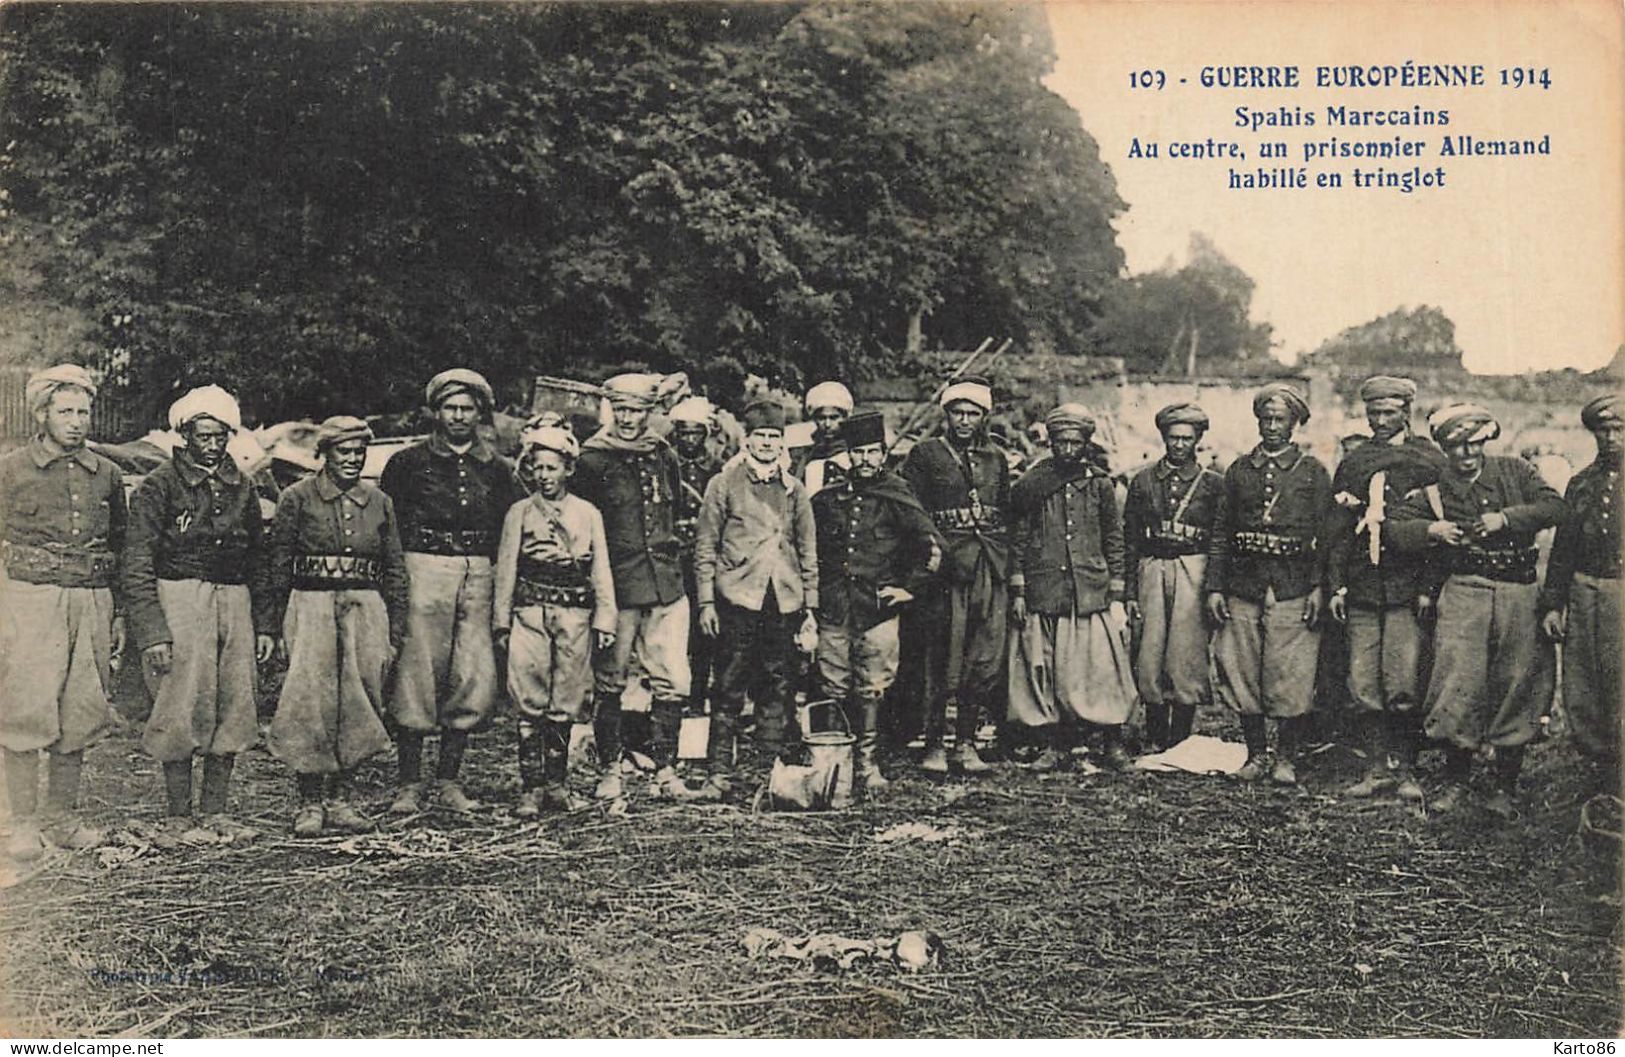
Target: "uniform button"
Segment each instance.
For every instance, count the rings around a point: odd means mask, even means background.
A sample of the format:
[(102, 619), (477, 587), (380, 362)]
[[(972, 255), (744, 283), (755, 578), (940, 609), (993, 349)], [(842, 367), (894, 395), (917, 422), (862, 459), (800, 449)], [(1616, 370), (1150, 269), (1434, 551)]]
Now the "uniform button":
[(71, 493), (70, 496), (71, 500), (77, 502), (80, 498), (79, 494), (75, 493)]
[(1067, 541), (1071, 541), (1073, 537), (1072, 533), (1068, 533), (1064, 536)]
[(353, 530), (348, 528), (347, 527), (344, 531), (347, 536), (353, 535)]
[(350, 553), (352, 550), (351, 546), (347, 546), (343, 549), (345, 553)]
[(77, 518), (81, 516), (79, 511), (75, 510), (70, 513), (73, 518)]
[(78, 528), (74, 528), (71, 530), (72, 534), (76, 536), (80, 534), (80, 530)]
[(222, 539), (217, 539), (214, 541), (216, 546), (224, 544)]

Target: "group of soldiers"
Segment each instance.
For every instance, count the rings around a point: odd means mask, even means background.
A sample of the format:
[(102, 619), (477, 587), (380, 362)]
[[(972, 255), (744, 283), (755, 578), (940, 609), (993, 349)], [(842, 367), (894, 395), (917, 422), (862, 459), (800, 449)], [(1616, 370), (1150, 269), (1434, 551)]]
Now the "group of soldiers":
[[(1552, 700), (1556, 641), (1564, 642), (1564, 701), (1577, 742), (1613, 785), (1619, 746), (1619, 498), (1624, 419), (1619, 395), (1599, 396), (1580, 411), (1599, 454), (1560, 497), (1526, 461), (1484, 453), (1500, 426), (1482, 406), (1450, 404), (1428, 417), (1431, 441), (1412, 433), (1414, 383), (1375, 376), (1360, 389), (1371, 434), (1331, 472), (1292, 438), (1310, 416), (1305, 396), (1286, 383), (1261, 387), (1253, 403), (1260, 443), (1219, 473), (1196, 458), (1209, 416), (1189, 402), (1156, 413), (1166, 454), (1133, 476), (1121, 503), (1087, 408), (1063, 403), (1044, 418), (1049, 453), (1019, 474), (987, 429), (995, 395), (986, 381), (962, 377), (941, 390), (942, 428), (894, 465), (887, 426), (834, 381), (806, 393), (812, 445), (786, 449), (787, 409), (766, 399), (742, 409), (743, 448), (725, 459), (714, 442), (714, 407), (697, 396), (664, 408), (669, 434), (650, 428), (664, 395), (656, 377), (624, 374), (606, 382), (608, 422), (583, 441), (556, 416), (531, 421), (512, 465), (481, 435), (496, 403), (487, 380), (465, 368), (436, 374), (422, 394), (434, 433), (390, 458), (377, 487), (362, 478), (372, 432), (363, 419), (335, 415), (319, 425), (320, 470), (281, 493), (271, 525), (226, 447), (242, 425), (236, 400), (214, 385), (190, 391), (169, 409), (181, 446), (125, 500), (119, 468), (85, 446), (96, 382), (83, 368), (63, 364), (35, 374), (26, 387), (39, 434), (0, 461), (0, 726), (15, 859), (101, 840), (75, 813), (84, 748), (113, 727), (109, 668), (129, 637), (154, 701), (142, 747), (163, 766), (168, 842), (241, 835), (227, 807), (234, 758), (256, 743), (258, 671), (277, 654), (287, 663), (267, 746), (297, 777), (296, 835), (370, 829), (348, 790), (360, 762), (393, 749), (399, 774), (390, 814), (474, 810), (459, 778), (466, 744), (509, 699), (518, 724), (519, 816), (582, 807), (568, 786), (573, 726), (590, 721), (598, 758), (597, 798), (619, 803), (647, 759), (656, 796), (718, 801), (798, 749), (798, 698), (837, 702), (855, 735), (858, 790), (882, 789), (882, 738), (901, 753), (918, 727), (926, 774), (988, 772), (976, 734), (987, 719), (1041, 771), (1065, 765), (1081, 733), (1106, 769), (1129, 764), (1123, 731), (1140, 703), (1146, 743), (1165, 749), (1189, 736), (1197, 710), (1214, 697), (1237, 714), (1248, 755), (1236, 778), (1294, 785), (1327, 621), (1342, 625), (1369, 769), (1348, 795), (1424, 798), (1413, 766), (1424, 743), (1445, 749), (1444, 781), (1430, 807), (1446, 811), (1462, 799), (1475, 755), (1493, 758), (1492, 809), (1510, 814), (1523, 756)], [(710, 712), (705, 761), (696, 773), (677, 771), (680, 724), (697, 706)], [(1537, 583), (1537, 532), (1557, 527), (1544, 584)], [(649, 688), (648, 712), (623, 707), (632, 678)], [(423, 780), (425, 740), (439, 741), (432, 783)], [(40, 751), (48, 759), (46, 810), (37, 810)], [(915, 725), (899, 717), (905, 696), (921, 703)]]

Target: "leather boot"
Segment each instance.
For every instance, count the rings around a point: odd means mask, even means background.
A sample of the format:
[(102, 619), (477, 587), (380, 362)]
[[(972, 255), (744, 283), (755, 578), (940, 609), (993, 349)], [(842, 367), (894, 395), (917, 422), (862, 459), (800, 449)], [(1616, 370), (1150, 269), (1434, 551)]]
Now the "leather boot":
[(1150, 746), (1158, 751), (1170, 747), (1170, 707), (1165, 704), (1156, 704), (1147, 702), (1145, 706), (1145, 737)]
[(650, 714), (651, 733), (650, 744), (650, 757), (654, 761), (657, 772), (675, 767), (684, 703), (679, 700), (657, 700), (652, 702)]
[(403, 787), (416, 784), (421, 781), (421, 765), (424, 737), (422, 732), (398, 729), (395, 734), (398, 762), (398, 784)]
[(600, 693), (595, 696), (593, 728), (600, 764), (608, 771), (617, 771), (623, 748), (622, 728), (621, 696), (617, 693)]
[(862, 731), (858, 734), (856, 767), (857, 777), (865, 793), (880, 791), (890, 784), (878, 766), (878, 723), (881, 703), (879, 699), (863, 698), (857, 702), (857, 711)]
[(234, 756), (229, 754), (204, 756), (202, 787), (199, 800), (199, 813), (206, 817), (225, 814), (229, 784), (234, 767)]
[(167, 816), (175, 818), (192, 816), (193, 764), (191, 757), (184, 760), (165, 761), (162, 766), (166, 798)]
[(469, 739), (468, 732), (459, 730), (446, 730), (441, 735), (436, 768), (436, 778), (442, 781), (456, 781), (459, 777), (461, 765)]
[(1175, 746), (1191, 736), (1194, 719), (1197, 709), (1195, 705), (1175, 704), (1172, 708), (1172, 716), (1169, 733), (1169, 747)]
[(516, 816), (523, 818), (536, 817), (540, 811), (540, 786), (544, 780), (545, 772), (543, 737), (535, 722), (529, 719), (521, 719), (518, 724), (518, 761), (522, 791), (520, 800), (515, 811)]
[(549, 719), (544, 725), (542, 733), (544, 756), (544, 781), (542, 806), (546, 809), (566, 811), (578, 810), (582, 805), (569, 791), (567, 782), (568, 774), (568, 754), (572, 726), (571, 721)]

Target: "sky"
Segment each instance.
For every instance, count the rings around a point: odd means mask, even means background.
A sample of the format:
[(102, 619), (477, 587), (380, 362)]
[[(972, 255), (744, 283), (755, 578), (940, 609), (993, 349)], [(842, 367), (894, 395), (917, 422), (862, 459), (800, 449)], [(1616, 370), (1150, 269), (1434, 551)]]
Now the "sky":
[[(1453, 320), (1467, 367), (1485, 374), (1571, 366), (1590, 371), (1607, 363), (1625, 340), (1625, 56), (1619, 0), (1456, 0), (1438, 3), (1283, 0), (1046, 0), (1059, 58), (1047, 85), (1070, 102), (1100, 146), (1129, 210), (1116, 223), (1130, 272), (1150, 271), (1184, 255), (1191, 231), (1203, 232), (1257, 283), (1252, 318), (1274, 324), (1278, 355), (1289, 362), (1339, 331), (1405, 306), (1437, 305)], [(1406, 193), (1393, 189), (1228, 190), (1228, 170), (1301, 165), (1305, 141), (1390, 139), (1427, 140), (1422, 155), (1408, 159), (1345, 159), (1320, 165), (1348, 173), (1354, 167), (1445, 169), (1445, 186)], [(1480, 87), (1318, 88), (1315, 67), (1403, 63), (1408, 58), (1424, 64), (1481, 64), (1488, 82)], [(1534, 139), (1551, 134), (1551, 156), (1438, 158), (1442, 136)], [(1448, 127), (1329, 127), (1324, 112), (1332, 104), (1360, 110), (1449, 110)], [(1299, 88), (1202, 88), (1203, 67), (1297, 66)], [(1267, 111), (1298, 107), (1317, 115), (1317, 126), (1248, 131), (1234, 127), (1236, 106)], [(1167, 158), (1169, 144), (1211, 139), (1246, 148), (1246, 161)], [(1502, 67), (1549, 71), (1550, 88), (1500, 87)], [(1292, 155), (1285, 161), (1260, 161), (1256, 143), (1265, 139), (1286, 141)], [(1130, 88), (1134, 70), (1162, 70), (1165, 88)], [(1161, 145), (1158, 159), (1128, 157), (1133, 139)]]

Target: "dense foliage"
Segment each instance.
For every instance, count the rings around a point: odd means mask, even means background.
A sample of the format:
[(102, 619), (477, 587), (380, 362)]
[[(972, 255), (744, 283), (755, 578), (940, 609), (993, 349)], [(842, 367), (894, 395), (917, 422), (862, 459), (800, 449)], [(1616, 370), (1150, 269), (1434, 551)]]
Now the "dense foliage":
[(1109, 288), (1098, 323), (1092, 332), (1091, 347), (1097, 354), (1121, 358), (1129, 372), (1195, 375), (1253, 370), (1267, 374), (1285, 369), (1270, 355), (1272, 328), (1249, 318), (1255, 282), (1200, 233), (1192, 233), (1186, 262), (1176, 268), (1171, 262), (1160, 269), (1136, 275)]
[(1342, 331), (1305, 356), (1304, 363), (1318, 363), (1350, 370), (1374, 371), (1384, 369), (1403, 371), (1409, 369), (1462, 370), (1462, 351), (1456, 343), (1454, 322), (1438, 307), (1423, 305), (1412, 308), (1400, 307), (1385, 315)]
[(993, 333), (1041, 350), (1076, 352), (1123, 262), (1109, 222), (1125, 207), (1077, 114), (1040, 82), (1055, 61), (1041, 6), (981, 4), (352, 4), (10, 5), (0, 15), (0, 236), (8, 258), (0, 298), (54, 309), (28, 321), (27, 355), (97, 360), (144, 406), (155, 409), (180, 385), (227, 379), (258, 417), (409, 407), (425, 374), (453, 362), (485, 369), (511, 398), (534, 373), (598, 375), (626, 363), (687, 370), (732, 386), (745, 369), (791, 383), (891, 366), (911, 345), (968, 346)]

